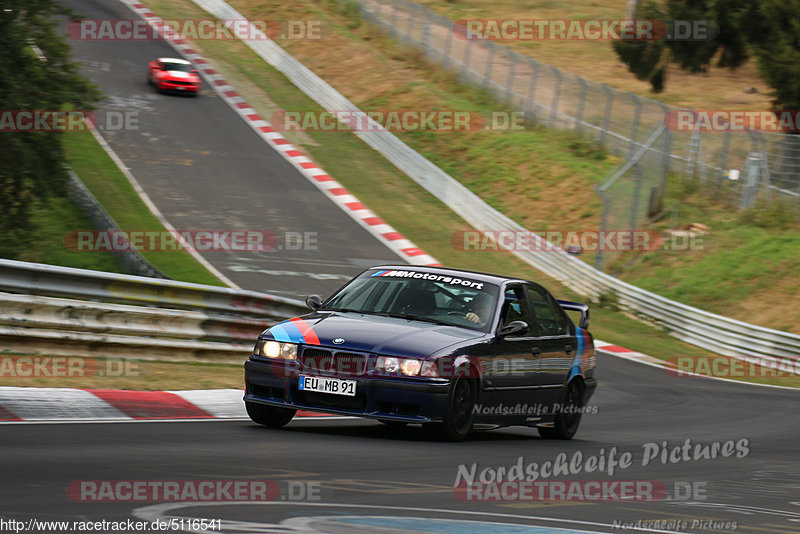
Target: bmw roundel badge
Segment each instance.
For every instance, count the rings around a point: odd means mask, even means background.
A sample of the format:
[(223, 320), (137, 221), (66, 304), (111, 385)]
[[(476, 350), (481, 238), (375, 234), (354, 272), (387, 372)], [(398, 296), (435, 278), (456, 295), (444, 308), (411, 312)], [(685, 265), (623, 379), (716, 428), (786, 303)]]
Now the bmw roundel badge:
[(345, 339), (341, 338), (335, 338), (334, 340), (333, 338), (333, 343), (336, 344), (341, 344), (345, 342)]

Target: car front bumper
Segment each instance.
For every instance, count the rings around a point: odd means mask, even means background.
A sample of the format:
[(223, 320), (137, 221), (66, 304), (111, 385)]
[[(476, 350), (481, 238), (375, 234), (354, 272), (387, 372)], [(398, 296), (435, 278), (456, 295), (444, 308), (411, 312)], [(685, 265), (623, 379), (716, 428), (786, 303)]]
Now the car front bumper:
[(316, 372), (307, 374), (311, 376), (325, 376), (356, 381), (356, 397), (304, 391), (298, 389), (299, 373), (295, 370), (289, 371), (282, 361), (261, 361), (250, 359), (245, 364), (245, 401), (293, 409), (309, 410), (402, 422), (415, 423), (441, 422), (446, 409), (450, 382), (446, 379), (427, 379), (396, 377), (352, 376), (337, 376)]
[(158, 86), (159, 90), (165, 91), (188, 92), (194, 93), (198, 93), (200, 89), (200, 84), (191, 84), (193, 85), (176, 83), (168, 80), (158, 80)]

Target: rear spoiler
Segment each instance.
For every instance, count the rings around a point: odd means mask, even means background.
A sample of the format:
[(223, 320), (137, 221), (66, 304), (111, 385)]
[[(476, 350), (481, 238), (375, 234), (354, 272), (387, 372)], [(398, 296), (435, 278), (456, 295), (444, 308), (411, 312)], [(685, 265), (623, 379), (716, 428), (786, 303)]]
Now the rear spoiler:
[(564, 310), (580, 312), (580, 321), (579, 326), (584, 329), (589, 329), (589, 321), (590, 317), (589, 306), (581, 303), (563, 300), (556, 300)]

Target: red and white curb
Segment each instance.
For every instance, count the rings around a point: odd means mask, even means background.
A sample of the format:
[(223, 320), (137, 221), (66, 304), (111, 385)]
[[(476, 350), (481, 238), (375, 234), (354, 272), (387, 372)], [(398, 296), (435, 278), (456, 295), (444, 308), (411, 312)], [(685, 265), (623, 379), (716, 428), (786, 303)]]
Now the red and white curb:
[(666, 362), (657, 358), (616, 345), (598, 340), (594, 340), (595, 348), (598, 352), (602, 352), (628, 360), (657, 366), (663, 368)]
[[(245, 420), (249, 419), (245, 410), (242, 390), (234, 389), (171, 391), (133, 391), (119, 390), (19, 387), (0, 387), (0, 422), (47, 422), (51, 421), (66, 422), (188, 420)], [(330, 418), (327, 414), (299, 410), (295, 416), (309, 418)]]
[(209, 85), (241, 117), (245, 120), (260, 137), (294, 166), (302, 174), (331, 200), (352, 218), (389, 248), (410, 264), (437, 266), (441, 265), (436, 259), (426, 253), (371, 211), (342, 185), (290, 143), (253, 109), (229, 83), (201, 56), (159, 17), (137, 0), (119, 0), (148, 22), (148, 25), (153, 28), (185, 58), (193, 62)]

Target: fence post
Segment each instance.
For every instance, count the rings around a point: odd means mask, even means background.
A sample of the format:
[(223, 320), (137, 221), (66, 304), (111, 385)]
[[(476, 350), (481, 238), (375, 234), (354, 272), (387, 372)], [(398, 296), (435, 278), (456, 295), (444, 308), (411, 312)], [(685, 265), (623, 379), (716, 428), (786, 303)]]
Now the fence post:
[(614, 95), (610, 87), (604, 84), (602, 86), (606, 94), (606, 106), (605, 106), (603, 122), (600, 131), (600, 144), (605, 147), (605, 139), (610, 123), (610, 119), (613, 105)]
[(487, 65), (484, 74), (483, 85), (484, 90), (488, 85), (490, 89), (491, 76), (493, 67), (494, 56), (496, 52), (497, 47), (494, 42), (490, 41), (486, 41), (487, 47), (490, 51), (487, 62)]
[(529, 83), (527, 99), (532, 112), (534, 122), (536, 119), (536, 111), (535, 94), (537, 83), (539, 71), (539, 63), (532, 58), (528, 58), (529, 63), (533, 66), (533, 69)]
[(456, 22), (448, 22), (450, 29), (446, 37), (445, 44), (443, 52), (442, 60), (442, 64), (443, 68), (447, 69), (449, 65), (450, 61), (450, 51), (452, 43), (453, 35), (456, 31)]
[(431, 19), (432, 13), (425, 11), (425, 21), (423, 27), (422, 46), (424, 55), (430, 60), (433, 61), (433, 55), (430, 50), (430, 33)]
[(637, 227), (639, 204), (639, 199), (641, 192), (641, 187), (643, 179), (642, 174), (642, 169), (640, 163), (637, 161), (633, 168), (635, 179), (634, 191), (632, 201), (630, 219), (630, 230), (632, 237)]
[(694, 179), (695, 177), (697, 160), (700, 149), (700, 134), (699, 130), (695, 130), (692, 134), (690, 140), (686, 164), (684, 172), (689, 179)]
[(723, 140), (723, 145), (720, 154), (719, 166), (722, 171), (716, 183), (720, 183), (723, 178), (726, 174), (728, 153), (730, 144), (731, 136), (731, 130), (729, 129), (725, 132)]
[(563, 78), (560, 69), (552, 65), (551, 67), (556, 78), (556, 84), (554, 90), (550, 120), (550, 125), (553, 126), (555, 125), (555, 120), (558, 107), (559, 100)]
[(629, 153), (628, 158), (632, 157), (637, 149), (637, 144), (636, 140), (638, 133), (642, 105), (641, 100), (638, 96), (633, 93), (629, 93), (635, 105), (635, 112), (632, 125), (630, 137)]
[(397, 26), (397, 14), (399, 10), (399, 6), (400, 0), (394, 0), (392, 3), (392, 12), (390, 17), (390, 21), (391, 31), (396, 39), (399, 35), (399, 29)]
[[(600, 236), (604, 236), (607, 230), (607, 223), (609, 208), (609, 198), (601, 187), (594, 186), (595, 190), (601, 198), (603, 205), (600, 228)], [(597, 270), (602, 271), (602, 259), (603, 247), (599, 245), (595, 257), (595, 267)]]
[(513, 104), (513, 99), (512, 95), (513, 91), (513, 84), (515, 72), (516, 59), (517, 55), (514, 51), (509, 48), (508, 50), (509, 62), (509, 74), (506, 83), (506, 94), (505, 98), (508, 102)]
[(406, 29), (405, 39), (409, 44), (413, 44), (413, 26), (417, 9), (421, 6), (413, 2), (411, 4), (412, 8), (408, 14), (408, 23)]
[(583, 116), (585, 104), (587, 89), (587, 82), (580, 76), (576, 76), (581, 88), (580, 91), (578, 106), (575, 122), (575, 129), (579, 134), (583, 132)]
[(667, 181), (671, 159), (671, 152), (672, 132), (665, 128), (663, 132), (664, 138), (664, 142), (662, 150), (662, 159), (661, 182), (660, 186), (663, 196), (666, 192)]
[(468, 65), (470, 60), (471, 49), (474, 44), (471, 34), (468, 30), (465, 30), (465, 34), (466, 38), (465, 43), (465, 49), (464, 54), (462, 58), (462, 62), (461, 75), (464, 80), (468, 80), (468, 75), (467, 71), (469, 67)]
[(739, 209), (744, 210), (751, 207), (754, 203), (759, 185), (762, 163), (760, 154), (754, 152), (748, 156), (744, 174), (745, 181), (743, 185), (742, 190)]

